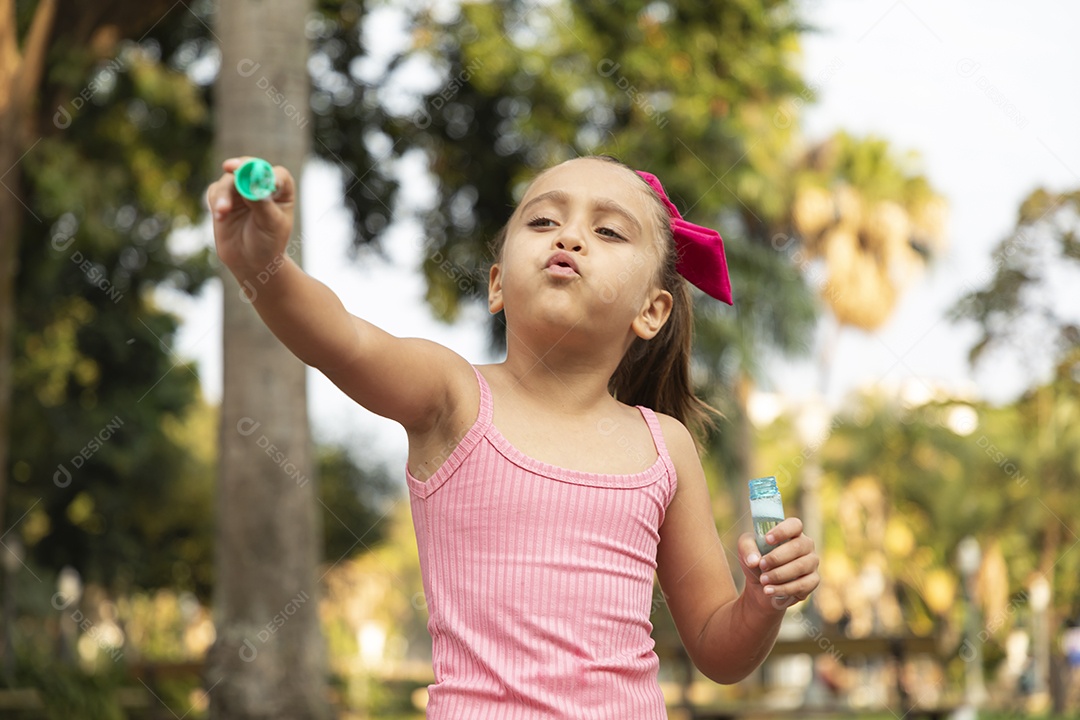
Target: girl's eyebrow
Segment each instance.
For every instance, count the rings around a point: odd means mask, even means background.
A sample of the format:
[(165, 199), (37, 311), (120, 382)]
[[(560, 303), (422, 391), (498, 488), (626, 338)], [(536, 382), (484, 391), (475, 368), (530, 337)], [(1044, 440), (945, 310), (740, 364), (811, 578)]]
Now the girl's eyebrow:
[[(642, 233), (642, 227), (639, 221), (628, 211), (615, 201), (607, 198), (600, 198), (593, 201), (594, 208), (600, 211), (614, 213), (625, 219), (638, 234)], [(570, 196), (567, 192), (557, 189), (548, 191), (537, 196), (520, 208), (523, 215), (532, 205), (545, 201), (551, 201), (557, 204), (564, 205), (569, 204)]]

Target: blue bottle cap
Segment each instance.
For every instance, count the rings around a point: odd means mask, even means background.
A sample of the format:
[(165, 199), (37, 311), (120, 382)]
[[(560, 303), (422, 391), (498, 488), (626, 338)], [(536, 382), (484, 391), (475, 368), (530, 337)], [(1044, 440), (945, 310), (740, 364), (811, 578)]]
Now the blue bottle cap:
[(259, 201), (271, 196), (276, 191), (276, 185), (273, 168), (268, 161), (258, 158), (252, 158), (241, 165), (234, 173), (234, 183), (239, 193), (248, 200)]
[(778, 496), (779, 492), (775, 476), (769, 476), (767, 477), (753, 479), (748, 482), (749, 488), (749, 496), (750, 500), (754, 500), (769, 497)]

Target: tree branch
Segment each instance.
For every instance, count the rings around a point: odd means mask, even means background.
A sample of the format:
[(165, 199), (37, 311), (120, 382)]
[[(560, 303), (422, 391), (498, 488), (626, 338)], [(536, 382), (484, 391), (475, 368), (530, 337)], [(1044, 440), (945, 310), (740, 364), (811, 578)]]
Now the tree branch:
[[(57, 0), (41, 0), (36, 9), (23, 49), (21, 66), (16, 81), (16, 91), (13, 100), (27, 107), (39, 85), (43, 71), (54, 20), (56, 15)], [(10, 0), (0, 0), (0, 2), (10, 2)], [(27, 118), (32, 117), (27, 112)]]
[[(0, 66), (1, 78), (15, 76), (19, 61), (14, 0), (0, 0)], [(0, 108), (4, 106), (2, 94), (0, 95)], [(4, 88), (0, 88), (1, 94)]]

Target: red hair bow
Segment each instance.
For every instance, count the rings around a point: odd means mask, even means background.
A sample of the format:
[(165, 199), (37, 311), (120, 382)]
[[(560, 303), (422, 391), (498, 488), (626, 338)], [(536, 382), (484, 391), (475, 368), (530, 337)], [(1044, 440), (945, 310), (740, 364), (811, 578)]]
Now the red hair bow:
[(684, 220), (675, 206), (669, 199), (662, 185), (655, 175), (642, 171), (636, 171), (659, 196), (671, 216), (671, 226), (678, 254), (677, 271), (688, 281), (712, 297), (728, 304), (733, 305), (729, 275), (722, 238), (716, 230), (697, 225)]

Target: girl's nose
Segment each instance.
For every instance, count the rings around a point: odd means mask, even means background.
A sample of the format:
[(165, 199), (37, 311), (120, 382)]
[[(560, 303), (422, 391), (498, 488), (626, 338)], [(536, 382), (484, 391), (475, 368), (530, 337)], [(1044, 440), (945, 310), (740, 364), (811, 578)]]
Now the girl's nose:
[(589, 220), (585, 217), (579, 217), (575, 215), (566, 219), (565, 223), (553, 235), (554, 246), (559, 250), (570, 252), (581, 253), (587, 252), (585, 241), (590, 231)]

